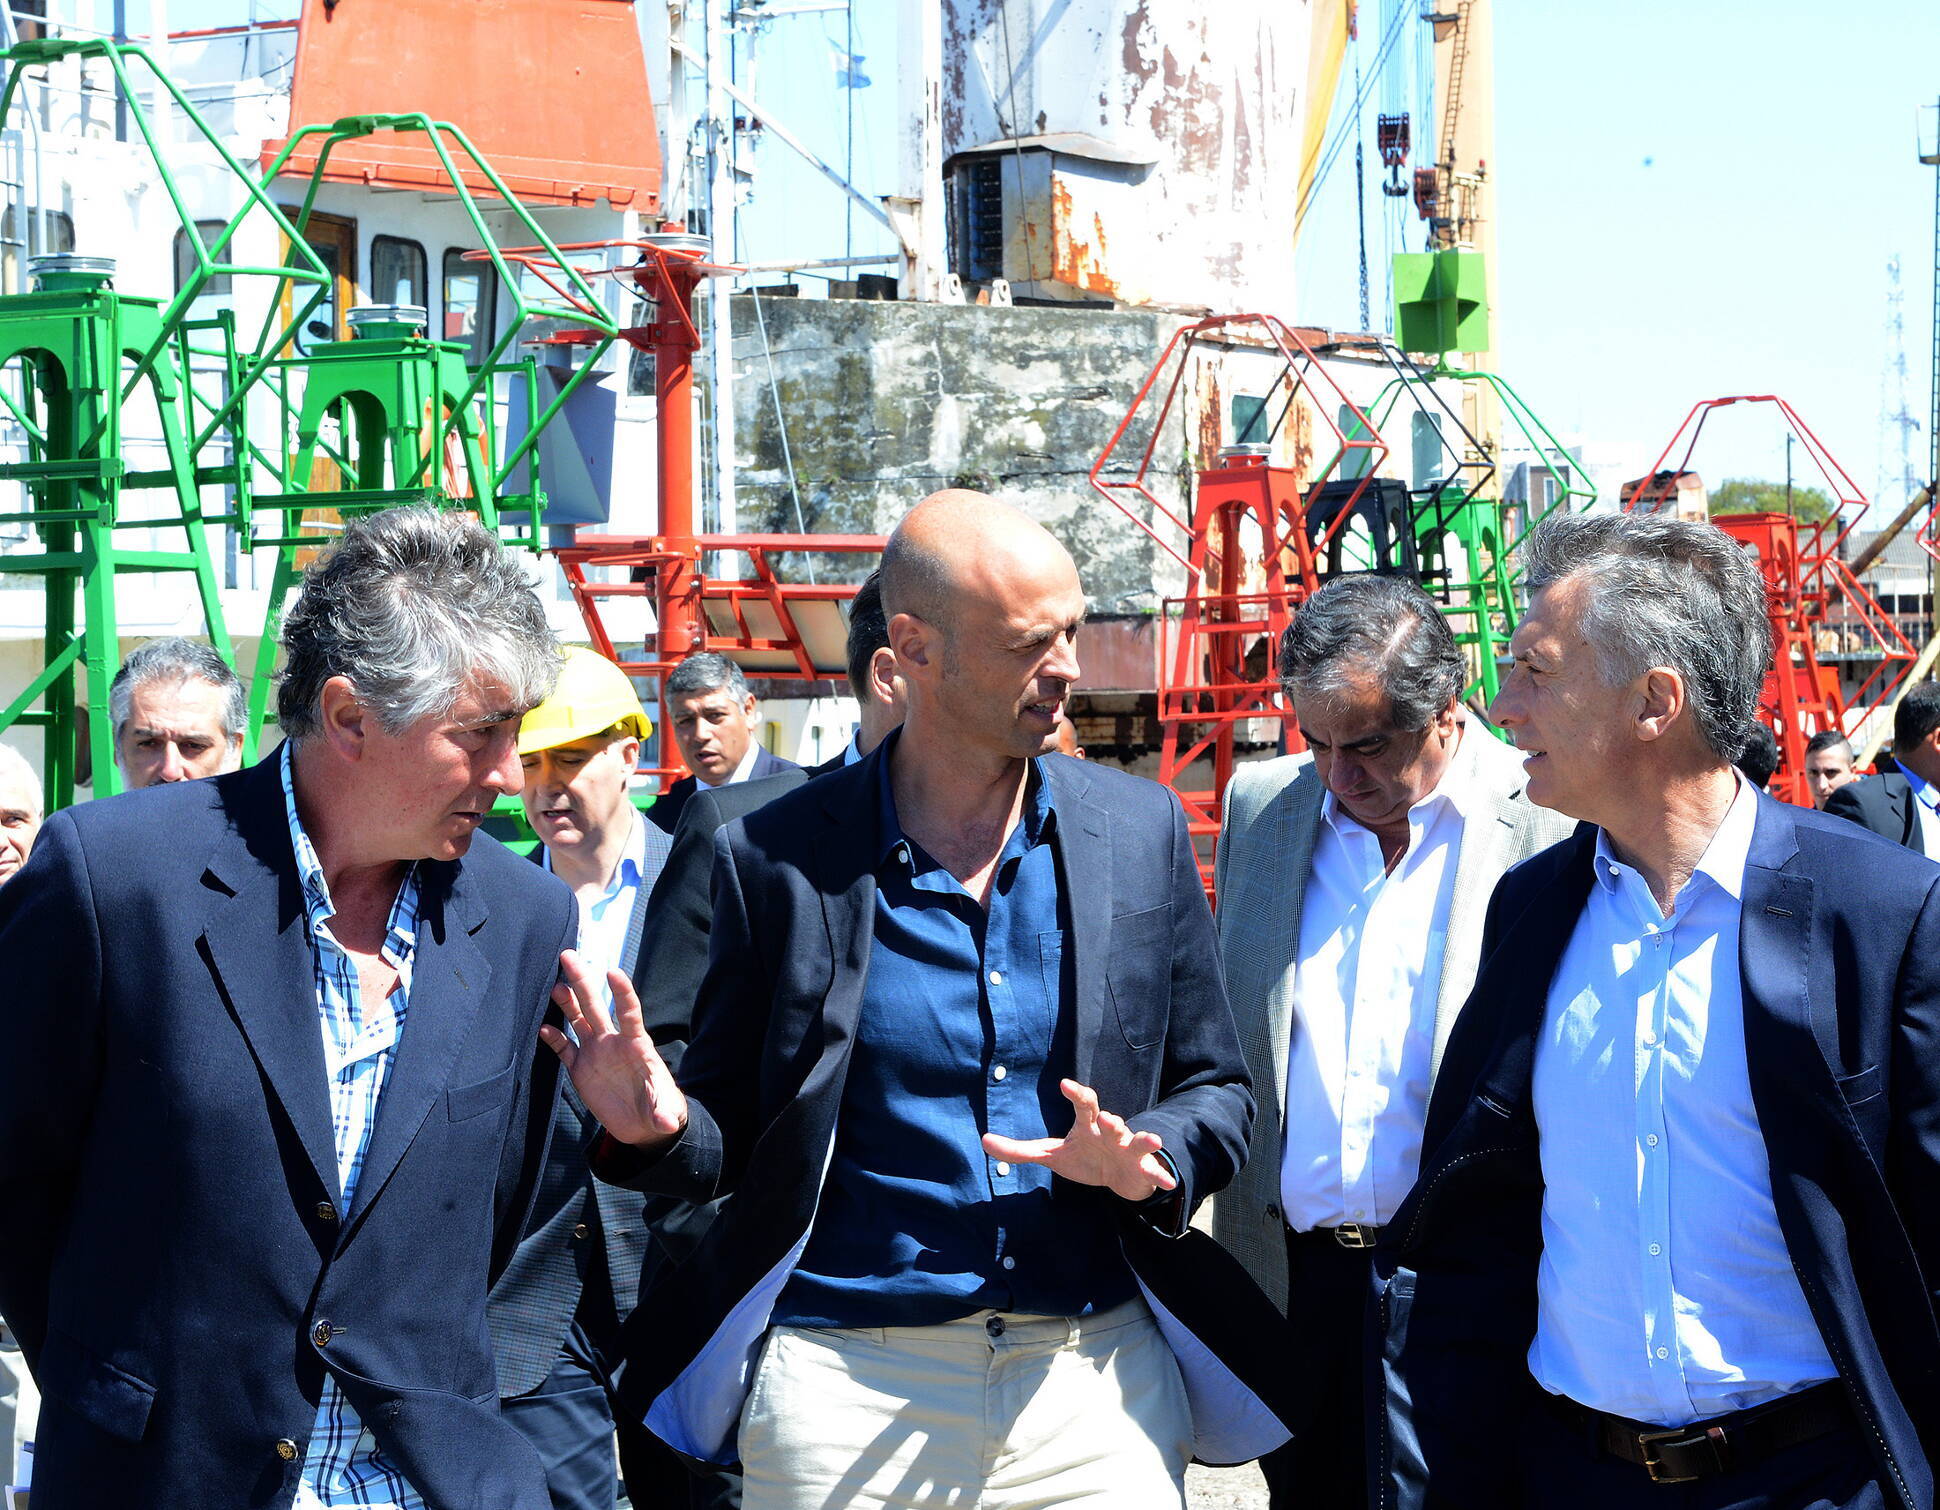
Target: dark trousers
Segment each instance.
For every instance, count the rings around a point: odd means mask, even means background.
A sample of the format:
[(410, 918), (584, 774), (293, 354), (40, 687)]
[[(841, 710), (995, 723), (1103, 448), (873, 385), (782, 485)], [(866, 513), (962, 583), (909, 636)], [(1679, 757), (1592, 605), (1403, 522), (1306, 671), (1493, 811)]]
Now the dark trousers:
[(1567, 1421), (1549, 1406), (1536, 1402), (1529, 1413), (1534, 1417), (1514, 1452), (1504, 1455), (1505, 1478), (1520, 1464), (1523, 1486), (1521, 1502), (1530, 1507), (1568, 1506), (1570, 1510), (1624, 1510), (1644, 1506), (1654, 1510), (1883, 1510), (1888, 1503), (1877, 1480), (1878, 1469), (1856, 1424), (1784, 1450), (1735, 1471), (1679, 1484), (1652, 1484), (1645, 1468), (1603, 1453), (1591, 1442), (1588, 1430)]
[(1308, 1429), (1260, 1461), (1274, 1510), (1364, 1510), (1368, 1503), (1365, 1418), (1366, 1360), (1366, 1316), (1371, 1294), (1370, 1250), (1344, 1248), (1328, 1233), (1288, 1233), (1288, 1318), (1302, 1351), (1293, 1366), (1311, 1371), (1326, 1384), (1318, 1391), (1318, 1411)]
[[(617, 1434), (619, 1469), (632, 1510), (689, 1510), (696, 1482), (677, 1456), (639, 1423), (615, 1419), (612, 1401), (614, 1351), (597, 1345), (587, 1323), (598, 1287), (588, 1284), (581, 1308), (545, 1381), (525, 1395), (501, 1401), (501, 1414), (535, 1447), (544, 1463), (553, 1510), (614, 1510), (617, 1500), (614, 1460)], [(617, 1325), (599, 1329), (608, 1337), (616, 1336)]]

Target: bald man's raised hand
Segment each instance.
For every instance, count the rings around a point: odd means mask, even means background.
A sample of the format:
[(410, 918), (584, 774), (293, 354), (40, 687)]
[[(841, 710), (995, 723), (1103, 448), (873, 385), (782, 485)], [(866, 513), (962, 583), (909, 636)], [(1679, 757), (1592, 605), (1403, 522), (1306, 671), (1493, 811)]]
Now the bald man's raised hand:
[(552, 996), (561, 1009), (572, 1036), (549, 1024), (540, 1028), (541, 1039), (559, 1056), (582, 1101), (610, 1136), (622, 1143), (650, 1151), (670, 1143), (687, 1124), (686, 1100), (645, 1030), (640, 1002), (628, 977), (618, 969), (606, 972), (614, 1009), (610, 1015), (601, 1001), (597, 982), (574, 950), (560, 954), (561, 979)]
[(1177, 1187), (1177, 1181), (1159, 1155), (1163, 1145), (1158, 1135), (1147, 1131), (1133, 1132), (1121, 1118), (1100, 1108), (1095, 1090), (1068, 1079), (1060, 1081), (1061, 1092), (1077, 1111), (1073, 1127), (1065, 1137), (1056, 1139), (1015, 1140), (988, 1133), (981, 1139), (986, 1152), (999, 1159), (1048, 1167), (1055, 1173), (1079, 1183), (1106, 1187), (1125, 1199), (1136, 1202)]

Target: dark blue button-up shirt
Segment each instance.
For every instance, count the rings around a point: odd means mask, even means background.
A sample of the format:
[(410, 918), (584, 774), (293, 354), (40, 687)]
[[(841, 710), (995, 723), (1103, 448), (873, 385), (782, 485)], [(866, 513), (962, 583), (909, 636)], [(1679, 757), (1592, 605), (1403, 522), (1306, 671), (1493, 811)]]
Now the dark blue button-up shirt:
[(832, 1158), (811, 1238), (773, 1313), (775, 1323), (831, 1327), (930, 1325), (986, 1309), (1076, 1316), (1129, 1298), (1135, 1288), (1104, 1205), (1069, 1187), (1056, 1192), (1048, 1169), (996, 1161), (982, 1150), (983, 1132), (1027, 1140), (1066, 1133), (1074, 1116), (1058, 1085), (1074, 1071), (1073, 974), (1067, 946), (1069, 914), (1059, 878), (1056, 817), (1041, 760), (1031, 762), (1021, 820), (999, 858), (986, 910), (949, 872), (904, 835), (897, 820), (885, 750), (877, 795), (884, 844), (877, 870), (873, 944)]

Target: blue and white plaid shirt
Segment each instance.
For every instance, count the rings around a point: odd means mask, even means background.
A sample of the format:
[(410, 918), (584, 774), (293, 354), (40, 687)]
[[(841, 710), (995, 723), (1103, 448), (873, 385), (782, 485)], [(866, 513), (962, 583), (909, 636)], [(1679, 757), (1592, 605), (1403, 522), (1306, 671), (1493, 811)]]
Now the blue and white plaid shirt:
[[(328, 930), (334, 911), (323, 869), (298, 815), (293, 786), (290, 743), (284, 743), (280, 765), (291, 837), (301, 885), (314, 961), (316, 995), (330, 1093), (341, 1211), (348, 1215), (376, 1121), (381, 1092), (405, 1024), (418, 922), (418, 881), (415, 865), (406, 873), (389, 917), (381, 955), (398, 973), (398, 983), (387, 999), (367, 1004), (361, 998), (356, 966)], [(333, 1510), (339, 1506), (365, 1510), (426, 1510), (426, 1502), (386, 1457), (328, 1373), (292, 1510)]]

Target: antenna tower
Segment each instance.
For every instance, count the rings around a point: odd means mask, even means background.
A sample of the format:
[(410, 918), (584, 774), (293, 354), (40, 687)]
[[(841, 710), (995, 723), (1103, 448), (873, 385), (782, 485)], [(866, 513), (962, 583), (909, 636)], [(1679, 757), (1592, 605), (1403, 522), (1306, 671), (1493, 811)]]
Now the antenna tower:
[[(1888, 282), (1886, 332), (1886, 359), (1882, 369), (1879, 408), (1881, 429), (1875, 497), (1883, 499), (1909, 499), (1923, 486), (1913, 459), (1912, 439), (1923, 427), (1910, 410), (1900, 257), (1895, 253), (1886, 263)], [(1893, 443), (1886, 431), (1897, 430), (1898, 466), (1889, 473), (1889, 458)]]

